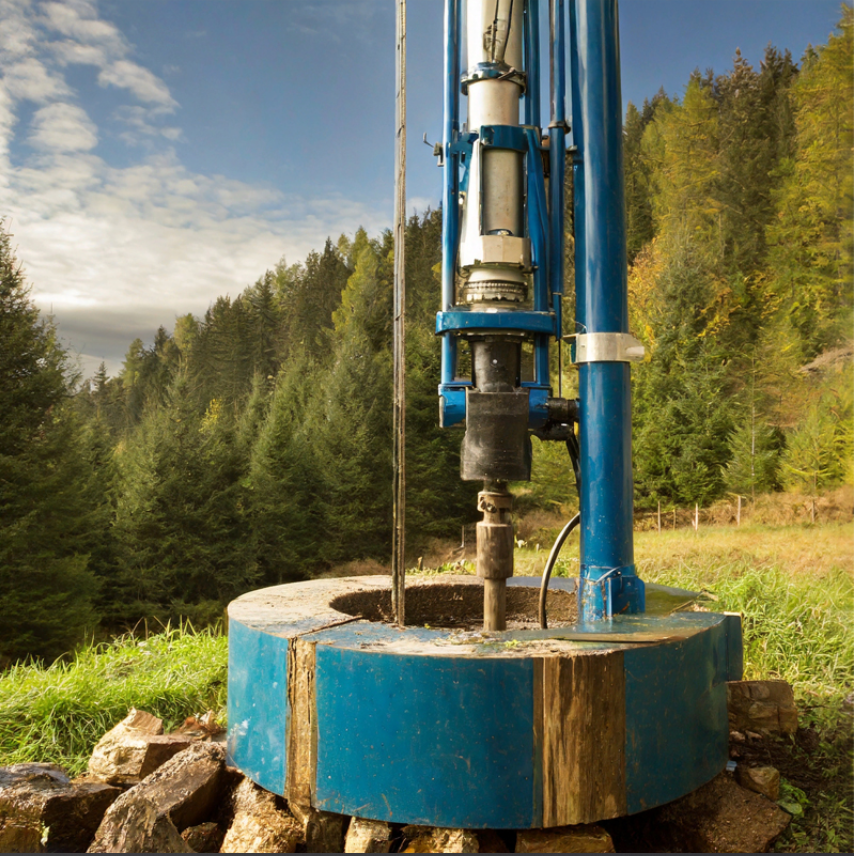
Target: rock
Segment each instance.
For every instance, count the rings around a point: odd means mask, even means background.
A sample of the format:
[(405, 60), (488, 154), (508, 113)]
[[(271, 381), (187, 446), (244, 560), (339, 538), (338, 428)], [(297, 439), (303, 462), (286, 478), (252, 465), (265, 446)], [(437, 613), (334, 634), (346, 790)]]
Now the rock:
[(763, 795), (774, 803), (780, 798), (780, 772), (772, 766), (752, 767), (754, 768), (739, 765), (736, 770), (736, 780), (742, 787)]
[(142, 796), (134, 794), (135, 789), (125, 793), (116, 800), (98, 831), (95, 840), (87, 852), (94, 853), (180, 853), (191, 852), (175, 826), (153, 801)]
[(390, 824), (384, 822), (353, 817), (347, 830), (343, 853), (390, 853), (392, 830)]
[(663, 839), (656, 842), (656, 850), (663, 846), (665, 852), (726, 853), (765, 853), (790, 822), (790, 816), (776, 805), (753, 791), (743, 788), (732, 778), (723, 773), (699, 789), (657, 810), (654, 823), (655, 833)]
[(587, 824), (546, 829), (523, 830), (517, 834), (516, 853), (614, 853), (615, 849), (610, 834), (602, 827)]
[(224, 750), (220, 746), (207, 743), (196, 743), (172, 758), (136, 786), (117, 799), (107, 812), (98, 830), (90, 852), (158, 852), (154, 850), (143, 849), (136, 851), (124, 849), (128, 847), (179, 847), (165, 852), (180, 852), (187, 847), (179, 834), (181, 830), (204, 821), (214, 810), (220, 780), (224, 767)]
[(191, 852), (200, 853), (218, 853), (223, 842), (224, 832), (216, 822), (207, 822), (196, 826), (189, 827), (181, 833), (181, 837)]
[(103, 816), (111, 804), (121, 793), (121, 789), (101, 783), (72, 782), (61, 768), (55, 765), (30, 763), (0, 769), (0, 852), (42, 852), (46, 848), (50, 851), (84, 852), (88, 847)]
[(172, 757), (192, 744), (192, 737), (183, 735), (163, 735), (162, 720), (148, 713), (132, 709), (127, 717), (103, 736), (94, 749), (88, 765), (89, 775), (107, 783), (127, 786), (136, 784)]
[(348, 819), (343, 815), (320, 811), (313, 811), (305, 824), (305, 833), (307, 853), (344, 853), (345, 833), (345, 826)]
[(731, 731), (729, 736), (730, 742), (740, 743), (744, 743), (746, 740), (746, 736), (744, 733), (737, 731)]
[(248, 779), (244, 779), (233, 792), (231, 797), (233, 818), (225, 836), (220, 852), (225, 853), (294, 853), (299, 843), (304, 841), (303, 825), (286, 810), (282, 799), (260, 788)]
[(733, 681), (727, 683), (728, 710), (730, 730), (753, 731), (768, 734), (794, 734), (798, 727), (798, 715), (791, 686), (783, 681), (758, 681)]
[(498, 833), (493, 830), (480, 830), (477, 832), (478, 846), (478, 853), (484, 853), (499, 854), (511, 852), (503, 838)]
[(408, 826), (403, 828), (403, 833), (407, 846), (400, 852), (407, 853), (472, 853), (479, 852), (479, 844), (476, 832), (466, 830), (413, 826)]

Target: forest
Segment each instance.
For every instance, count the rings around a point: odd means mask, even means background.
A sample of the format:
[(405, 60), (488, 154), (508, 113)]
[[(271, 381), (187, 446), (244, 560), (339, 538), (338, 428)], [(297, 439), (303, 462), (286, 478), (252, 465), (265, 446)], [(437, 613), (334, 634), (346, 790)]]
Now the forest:
[[(305, 578), (352, 559), (390, 560), (392, 502), (392, 234), (342, 236), (297, 263), (278, 262), (235, 297), (220, 296), (201, 318), (189, 314), (159, 328), (152, 342), (130, 342), (120, 374), (81, 380), (52, 320), (39, 314), (10, 230), (0, 230), (0, 544), (0, 666), (26, 658), (55, 659), (85, 639), (134, 627), (141, 619), (213, 624), (231, 599), (252, 588)], [(678, 97), (661, 91), (639, 106), (628, 104), (624, 129), (631, 331), (647, 345), (648, 360), (632, 369), (636, 508), (705, 506), (734, 493), (749, 499), (782, 489), (810, 496), (853, 480), (854, 390), (852, 383), (852, 111), (854, 104), (852, 9), (845, 5), (836, 31), (823, 46), (808, 49), (799, 61), (769, 45), (757, 69), (738, 53), (726, 73), (694, 72)], [(412, 558), (433, 538), (458, 539), (461, 524), (475, 520), (477, 484), (459, 481), (459, 431), (438, 428), (439, 347), (433, 332), (439, 301), (441, 210), (412, 216), (406, 233), (407, 329), (407, 542)], [(518, 511), (572, 508), (577, 501), (565, 454), (534, 439), (534, 479), (514, 487)], [(815, 367), (847, 353), (842, 371), (820, 372)], [(567, 233), (567, 279), (572, 282), (572, 222)], [(573, 394), (573, 369), (564, 366), (563, 394)], [(574, 317), (570, 286), (564, 316)]]

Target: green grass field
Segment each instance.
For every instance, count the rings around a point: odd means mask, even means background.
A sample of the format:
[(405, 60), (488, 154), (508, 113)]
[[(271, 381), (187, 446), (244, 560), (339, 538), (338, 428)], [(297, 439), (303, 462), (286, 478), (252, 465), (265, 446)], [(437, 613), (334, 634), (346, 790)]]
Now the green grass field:
[[(792, 740), (775, 748), (791, 760), (792, 778), (784, 784), (784, 799), (797, 815), (776, 848), (791, 852), (849, 852), (852, 848), (852, 711), (845, 701), (854, 691), (854, 573), (852, 551), (854, 528), (850, 523), (819, 526), (748, 526), (636, 533), (636, 561), (644, 580), (705, 592), (707, 607), (744, 614), (746, 678), (783, 678), (794, 686), (804, 728), (815, 730), (819, 747), (808, 751)], [(23, 761), (53, 761), (75, 774), (83, 771), (94, 743), (133, 706), (161, 716), (168, 730), (190, 715), (213, 709), (224, 719), (227, 669), (227, 639), (214, 632), (170, 629), (147, 640), (128, 637), (79, 651), (74, 658), (46, 667), (22, 664), (0, 674), (0, 766)], [(516, 556), (516, 574), (540, 574), (555, 530), (547, 526), (533, 532)], [(578, 571), (578, 540), (570, 540), (560, 559), (556, 573), (573, 576)]]
[(130, 707), (146, 710), (162, 718), (167, 731), (182, 723), (186, 717), (212, 709), (224, 716), (227, 670), (227, 638), (212, 631), (196, 632), (171, 628), (145, 639), (125, 637), (114, 642), (83, 648), (73, 659), (48, 666), (18, 665), (0, 674), (0, 766), (29, 761), (55, 762), (72, 774), (83, 773), (93, 747), (102, 734), (126, 716)]

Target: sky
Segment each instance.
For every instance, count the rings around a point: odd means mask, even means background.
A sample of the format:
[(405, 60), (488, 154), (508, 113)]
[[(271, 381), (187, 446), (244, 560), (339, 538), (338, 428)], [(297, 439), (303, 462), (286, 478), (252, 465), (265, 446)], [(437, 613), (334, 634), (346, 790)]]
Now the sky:
[[(88, 377), (103, 359), (111, 375), (117, 373), (130, 343), (137, 336), (150, 343), (158, 326), (173, 327), (176, 316), (190, 312), (200, 316), (219, 295), (235, 296), (283, 258), (290, 265), (323, 246), (326, 236), (351, 235), (361, 226), (373, 235), (391, 226), (393, 207), (394, 77), (394, 0), (0, 0), (0, 211), (41, 311), (52, 314), (66, 343)], [(620, 7), (623, 100), (641, 103), (661, 88), (679, 97), (693, 69), (727, 71), (737, 47), (757, 67), (768, 42), (800, 59), (807, 44), (825, 44), (841, 14), (838, 0), (623, 0)], [(421, 211), (439, 204), (442, 176), (421, 137), (438, 140), (442, 124), (443, 0), (408, 0), (408, 209)]]

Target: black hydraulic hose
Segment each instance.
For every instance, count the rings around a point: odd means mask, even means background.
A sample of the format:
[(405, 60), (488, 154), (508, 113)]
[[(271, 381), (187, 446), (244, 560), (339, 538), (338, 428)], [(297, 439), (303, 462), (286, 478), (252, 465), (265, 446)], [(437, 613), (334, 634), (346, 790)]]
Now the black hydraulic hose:
[(580, 512), (567, 523), (557, 538), (548, 557), (542, 578), (539, 601), (539, 617), (541, 629), (548, 629), (546, 609), (546, 602), (550, 577), (557, 558), (566, 539), (569, 535), (580, 523)]
[[(558, 536), (554, 544), (547, 560), (542, 579), (539, 602), (539, 617), (541, 629), (548, 629), (546, 607), (546, 602), (550, 577), (560, 551), (567, 537), (580, 524), (580, 511), (566, 525)], [(580, 500), (581, 490), (581, 476), (579, 462), (580, 454), (578, 440), (574, 432), (571, 432), (566, 442), (576, 486)]]

